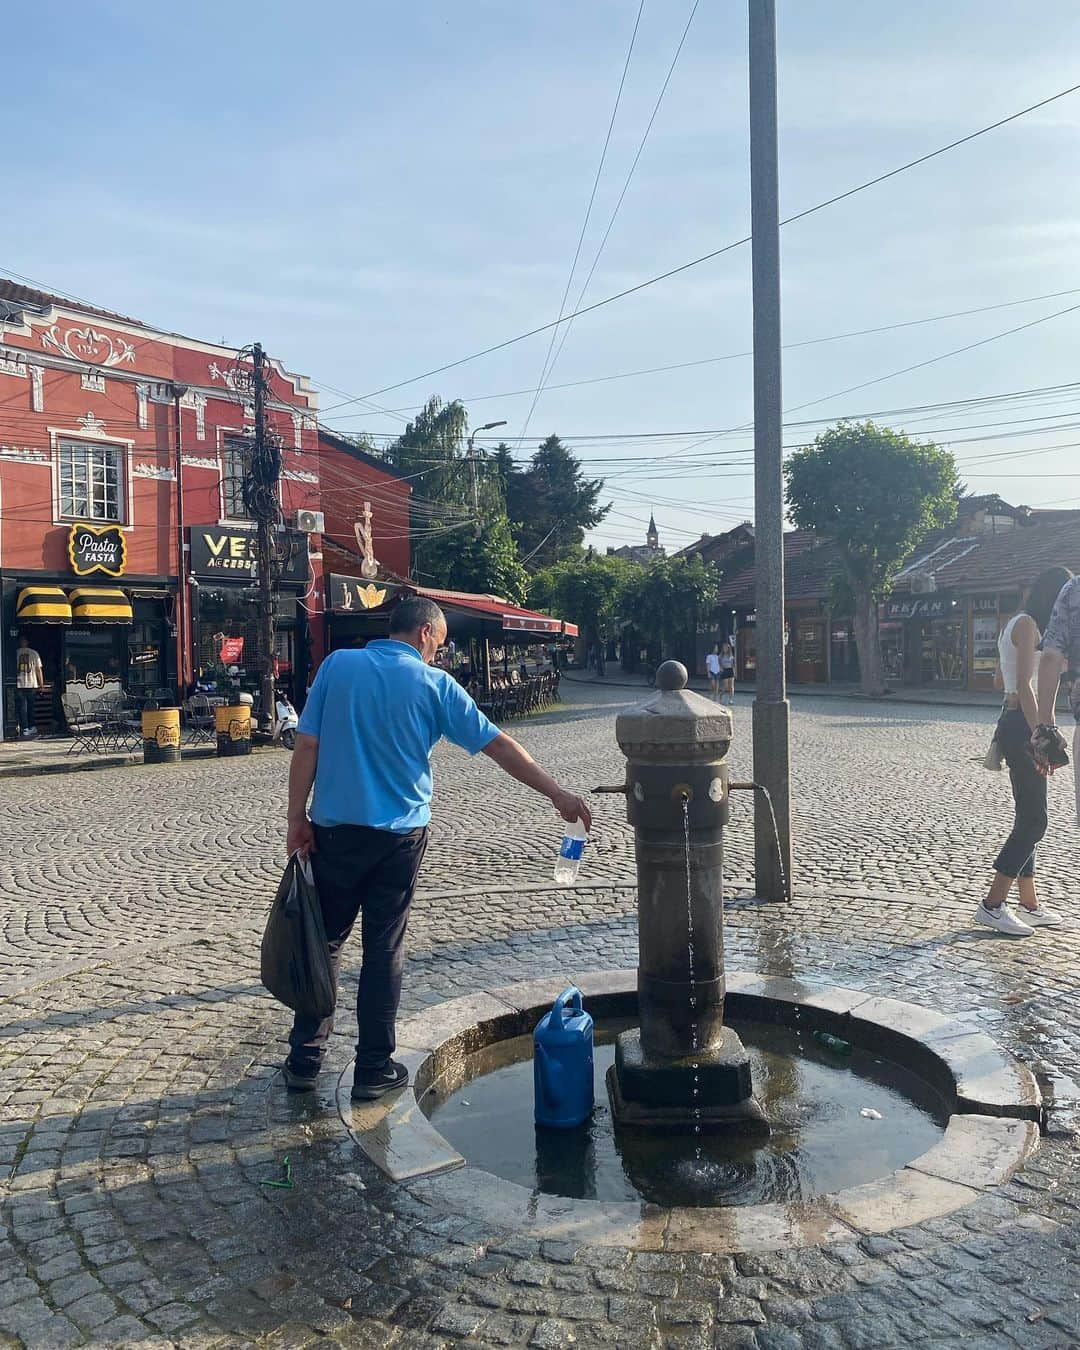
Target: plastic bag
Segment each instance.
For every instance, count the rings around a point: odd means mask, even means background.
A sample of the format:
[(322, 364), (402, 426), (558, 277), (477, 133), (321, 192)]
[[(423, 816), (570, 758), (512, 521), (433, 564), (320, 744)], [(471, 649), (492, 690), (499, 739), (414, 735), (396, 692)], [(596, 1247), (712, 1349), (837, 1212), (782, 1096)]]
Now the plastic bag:
[(261, 945), (261, 981), (265, 988), (278, 1000), (298, 1013), (320, 1019), (333, 1015), (336, 1005), (336, 986), (321, 909), (309, 859), (293, 854), (290, 858), (270, 910)]

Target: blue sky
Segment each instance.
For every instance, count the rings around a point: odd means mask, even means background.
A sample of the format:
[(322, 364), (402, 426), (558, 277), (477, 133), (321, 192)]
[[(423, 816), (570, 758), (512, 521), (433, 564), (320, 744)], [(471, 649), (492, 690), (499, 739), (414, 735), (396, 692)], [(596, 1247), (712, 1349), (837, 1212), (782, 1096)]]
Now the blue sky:
[[(638, 7), (638, 0), (456, 0), (245, 7), (196, 0), (181, 9), (106, 0), (91, 5), (45, 0), (4, 15), (10, 73), (0, 274), (17, 274), (170, 328), (238, 345), (255, 340), (318, 383), (328, 424), (385, 438), (427, 394), (465, 398), (474, 425), (505, 417), (509, 440), (521, 435), (546, 356), (547, 334), (376, 398), (393, 416), (341, 399), (382, 389), (557, 317)], [(784, 339), (790, 343), (1080, 288), (1079, 93), (783, 231)], [(1080, 8), (1066, 0), (882, 4), (779, 0), (782, 213), (791, 213), (1080, 81)], [(742, 427), (751, 420), (751, 362), (736, 359), (542, 393), (519, 453), (556, 430), (608, 481), (614, 512), (593, 536), (597, 545), (639, 540), (652, 506), (669, 549), (753, 515), (745, 431), (704, 441), (633, 436)], [(585, 298), (587, 304), (748, 233), (745, 3), (702, 0), (665, 98)], [(784, 400), (792, 422), (982, 397), (1076, 381), (1080, 311), (851, 394), (837, 393), (1080, 302), (1078, 294), (853, 339), (795, 348), (785, 353)], [(742, 248), (573, 323), (550, 385), (744, 352), (750, 346), (749, 248)], [(971, 488), (1038, 505), (1080, 501), (1080, 435), (1067, 429), (1080, 402), (1076, 392), (883, 420), (952, 445)], [(690, 11), (690, 0), (647, 0), (572, 296), (583, 284)], [(785, 438), (797, 444), (819, 428), (794, 425)]]

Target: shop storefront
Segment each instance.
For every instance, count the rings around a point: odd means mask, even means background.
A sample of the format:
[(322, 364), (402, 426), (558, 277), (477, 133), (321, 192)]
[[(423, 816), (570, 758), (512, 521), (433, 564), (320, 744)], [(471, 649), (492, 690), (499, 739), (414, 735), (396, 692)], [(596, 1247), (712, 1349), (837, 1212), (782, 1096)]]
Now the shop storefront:
[(844, 683), (857, 684), (860, 679), (860, 668), (857, 644), (852, 620), (846, 619), (832, 619), (829, 624), (830, 660), (830, 681), (834, 683)]
[[(196, 684), (211, 691), (231, 683), (248, 692), (257, 693), (259, 679), (258, 656), (258, 593), (254, 528), (236, 527), (194, 527), (189, 531), (192, 608), (193, 668)], [(299, 532), (282, 532), (282, 555), (275, 580), (275, 675), (292, 699), (305, 689), (308, 663), (308, 647), (305, 611), (299, 601), (309, 587), (308, 536)]]
[(576, 625), (513, 605), (497, 598), (359, 578), (327, 573), (328, 627), (328, 651), (363, 646), (373, 639), (387, 637), (391, 612), (401, 595), (419, 595), (436, 601), (447, 620), (448, 640), (454, 647), (454, 673), (461, 679), (470, 675), (486, 687), (498, 665), (507, 671), (531, 651), (536, 658), (579, 637)]
[(14, 726), (14, 655), (19, 637), (24, 635), (42, 660), (44, 686), (37, 695), (35, 710), (37, 730), (46, 734), (64, 729), (64, 703), (84, 708), (113, 693), (147, 694), (168, 683), (175, 673), (171, 623), (175, 583), (165, 577), (132, 577), (127, 574), (126, 532), (118, 526), (103, 527), (74, 523), (68, 532), (69, 571), (5, 576), (2, 583), (4, 642), (4, 728), (10, 734)]
[(966, 611), (960, 600), (948, 593), (936, 593), (930, 595), (892, 598), (886, 603), (880, 626), (880, 637), (885, 679), (919, 687), (965, 687), (968, 673), (968, 639)]
[(827, 622), (823, 616), (792, 613), (786, 631), (789, 649), (788, 676), (798, 683), (825, 683), (828, 678), (828, 654), (826, 648)]

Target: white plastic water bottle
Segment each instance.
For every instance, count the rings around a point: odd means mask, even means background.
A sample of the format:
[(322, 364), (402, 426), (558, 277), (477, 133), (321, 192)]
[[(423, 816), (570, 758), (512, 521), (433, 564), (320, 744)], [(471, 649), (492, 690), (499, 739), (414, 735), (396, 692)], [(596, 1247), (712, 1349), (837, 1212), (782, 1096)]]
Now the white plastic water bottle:
[(577, 877), (587, 837), (586, 829), (579, 819), (566, 826), (562, 840), (554, 871), (554, 881), (560, 885), (567, 886), (573, 884)]

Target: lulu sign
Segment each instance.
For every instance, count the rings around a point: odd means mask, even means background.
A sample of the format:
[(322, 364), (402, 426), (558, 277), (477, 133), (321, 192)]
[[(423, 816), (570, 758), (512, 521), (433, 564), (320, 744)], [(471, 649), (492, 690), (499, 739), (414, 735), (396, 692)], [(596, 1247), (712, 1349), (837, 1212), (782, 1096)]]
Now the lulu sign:
[(85, 577), (99, 572), (111, 577), (119, 577), (126, 571), (127, 561), (126, 535), (118, 524), (101, 527), (81, 523), (71, 525), (68, 540), (68, 555), (73, 572), (78, 576)]

